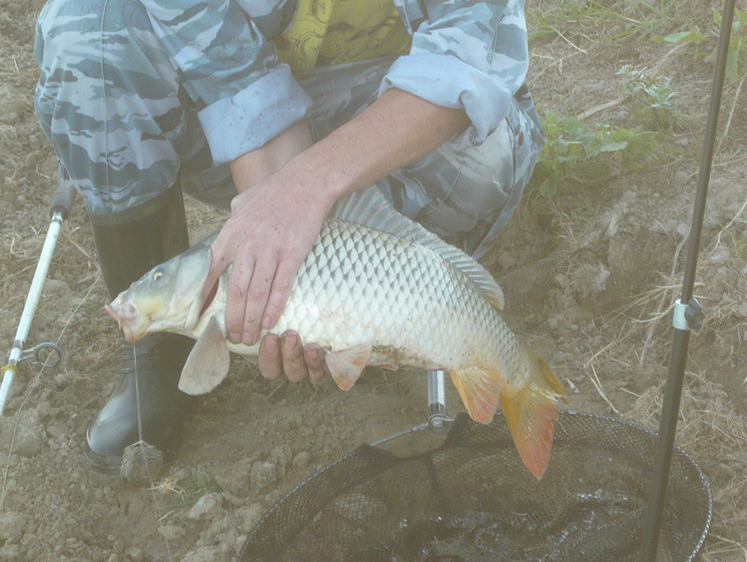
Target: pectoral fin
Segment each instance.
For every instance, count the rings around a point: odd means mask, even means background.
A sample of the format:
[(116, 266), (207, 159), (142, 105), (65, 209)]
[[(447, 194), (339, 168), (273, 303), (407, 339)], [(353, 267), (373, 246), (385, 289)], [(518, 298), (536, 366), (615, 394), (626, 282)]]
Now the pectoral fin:
[(212, 318), (194, 346), (183, 368), (179, 382), (178, 388), (187, 394), (194, 395), (204, 394), (211, 391), (221, 383), (227, 374), (230, 366), (230, 354), (226, 345), (225, 339), (216, 319)]
[(343, 350), (334, 352), (330, 352), (325, 355), (325, 361), (329, 371), (333, 379), (341, 390), (349, 390), (355, 383), (366, 365), (372, 349), (370, 343), (365, 343)]

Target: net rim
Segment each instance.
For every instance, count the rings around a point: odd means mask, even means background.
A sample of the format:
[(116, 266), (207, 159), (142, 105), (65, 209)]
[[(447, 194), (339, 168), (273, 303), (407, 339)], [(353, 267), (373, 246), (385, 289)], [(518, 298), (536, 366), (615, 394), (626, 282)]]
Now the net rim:
[[(407, 456), (400, 456), (380, 448), (365, 443), (307, 476), (281, 497), (262, 517), (249, 532), (242, 548), (243, 552), (265, 525), (266, 521), (274, 516), (275, 512), (282, 508), (283, 504), (311, 482), (333, 468), (359, 454), (361, 450), (367, 449), (382, 455), (393, 457), (401, 461), (405, 461), (426, 455), (445, 447), (448, 442), (448, 436), (446, 441), (439, 446), (426, 452)], [(707, 509), (705, 519), (701, 533), (686, 562), (692, 562), (700, 551), (706, 539), (712, 521), (713, 499), (710, 483), (706, 475), (692, 457), (676, 443), (673, 447), (673, 456), (678, 455), (694, 470), (697, 477), (697, 483), (704, 493), (706, 499)], [(656, 442), (659, 433), (626, 419), (607, 415), (570, 409), (561, 409), (555, 424), (562, 423), (562, 418), (585, 418), (593, 421), (597, 420), (602, 423), (625, 426), (632, 431), (645, 434)], [(497, 428), (506, 423), (502, 413), (498, 412), (490, 425), (496, 424)], [(415, 432), (415, 427), (408, 431), (396, 434), (391, 438), (396, 439)], [(456, 419), (467, 416), (465, 414), (459, 414)]]

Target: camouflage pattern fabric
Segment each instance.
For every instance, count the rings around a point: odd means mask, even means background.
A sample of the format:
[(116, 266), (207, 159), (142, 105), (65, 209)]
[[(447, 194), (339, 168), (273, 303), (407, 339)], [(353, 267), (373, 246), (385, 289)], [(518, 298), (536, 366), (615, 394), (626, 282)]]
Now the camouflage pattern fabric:
[(518, 203), (544, 141), (525, 80), (528, 61), (523, 1), (493, 2), (398, 0), (394, 2), (407, 32), (413, 36), (409, 54), (315, 68), (307, 77), (296, 78), (289, 66), (278, 62), (274, 41), (294, 21), (295, 0), (202, 2), (163, 0), (49, 0), (38, 20), (35, 51), (41, 72), (34, 102), (41, 127), (92, 214), (114, 214), (140, 205), (172, 186), (178, 174), (185, 193), (225, 209), (235, 193), (226, 162), (258, 147), (300, 119), (307, 118), (317, 140), (357, 114), (385, 90), (396, 86), (444, 107), (465, 108), (472, 124), (467, 130), (432, 153), (378, 183), (397, 208), (451, 242), (479, 255), (498, 233)]

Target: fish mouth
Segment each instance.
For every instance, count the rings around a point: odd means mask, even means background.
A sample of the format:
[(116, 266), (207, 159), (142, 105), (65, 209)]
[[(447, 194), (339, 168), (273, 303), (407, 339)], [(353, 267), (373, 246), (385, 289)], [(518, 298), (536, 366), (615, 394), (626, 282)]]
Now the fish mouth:
[(136, 329), (139, 319), (139, 314), (136, 308), (123, 297), (126, 293), (121, 293), (111, 304), (105, 305), (105, 309), (112, 318), (117, 322), (119, 327), (123, 332), (128, 343), (135, 345), (142, 339), (143, 335), (138, 335)]

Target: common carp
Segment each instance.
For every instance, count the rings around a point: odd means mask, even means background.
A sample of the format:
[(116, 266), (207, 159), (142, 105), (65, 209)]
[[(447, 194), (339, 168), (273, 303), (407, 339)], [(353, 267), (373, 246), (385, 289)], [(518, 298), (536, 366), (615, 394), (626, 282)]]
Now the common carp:
[[(350, 390), (366, 365), (404, 366), (448, 372), (472, 420), (486, 424), (492, 420), (499, 401), (521, 459), (534, 476), (541, 479), (549, 460), (558, 399), (565, 391), (543, 360), (522, 344), (501, 318), (504, 294), (489, 272), (471, 257), (397, 212), (374, 187), (351, 196), (337, 205), (323, 225), (321, 234), (298, 272), (288, 301), (272, 333), (295, 329), (304, 342), (316, 342), (325, 352), (325, 362), (339, 389)], [(209, 270), (211, 237), (149, 271), (106, 307), (133, 345), (152, 332), (172, 332), (197, 339), (180, 375), (179, 388), (190, 395), (210, 392), (225, 378), (230, 365), (230, 351), (251, 360), (256, 359), (260, 344), (249, 346), (227, 340), (225, 322), (226, 288), (231, 266), (222, 275), (208, 302), (201, 302), (200, 295)]]

